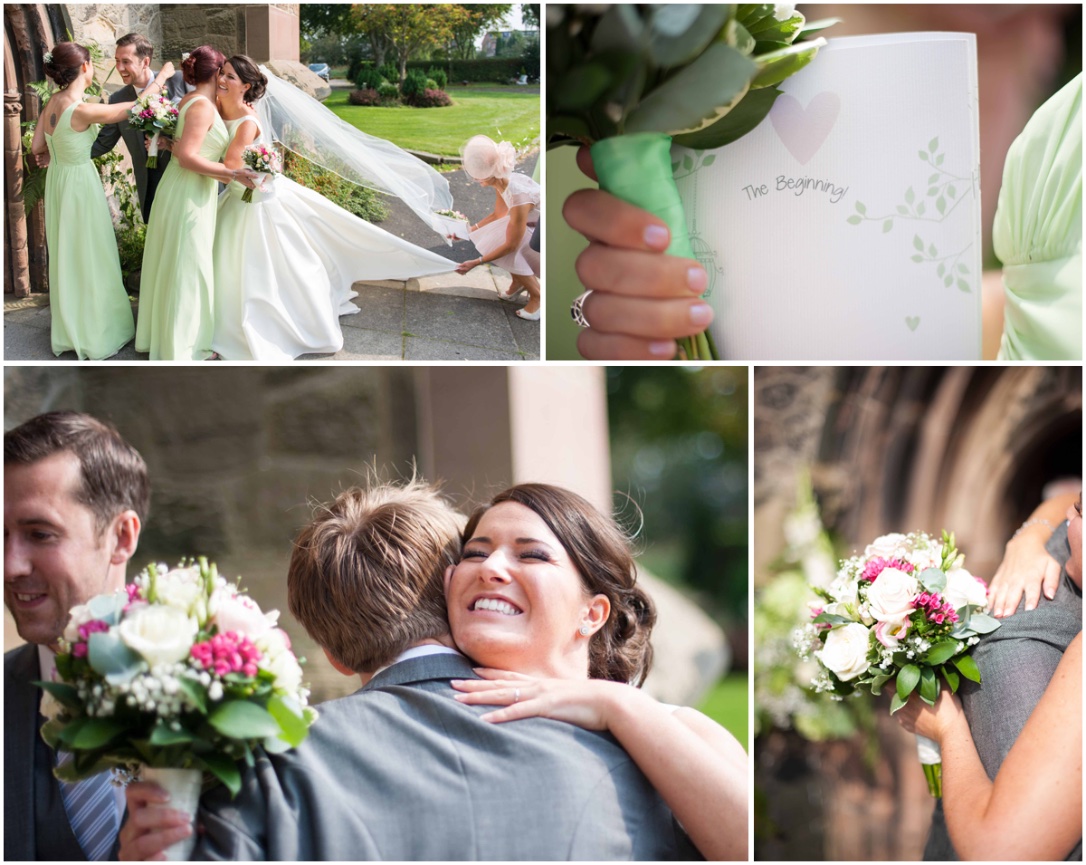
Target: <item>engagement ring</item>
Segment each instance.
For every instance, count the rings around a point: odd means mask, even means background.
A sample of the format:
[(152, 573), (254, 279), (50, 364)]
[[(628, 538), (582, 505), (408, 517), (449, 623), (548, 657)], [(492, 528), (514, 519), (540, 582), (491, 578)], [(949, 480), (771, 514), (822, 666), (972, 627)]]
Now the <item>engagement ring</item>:
[(572, 318), (577, 325), (583, 328), (589, 328), (590, 325), (585, 316), (583, 310), (583, 305), (586, 299), (593, 293), (590, 289), (576, 298), (573, 302), (570, 309)]

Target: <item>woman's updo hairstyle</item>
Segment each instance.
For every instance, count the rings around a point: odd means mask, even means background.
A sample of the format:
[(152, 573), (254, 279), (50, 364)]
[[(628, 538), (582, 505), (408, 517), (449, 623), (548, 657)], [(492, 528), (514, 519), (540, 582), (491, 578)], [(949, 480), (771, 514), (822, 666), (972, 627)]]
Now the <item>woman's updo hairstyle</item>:
[(527, 483), (504, 490), (471, 515), (462, 536), (465, 542), (472, 537), (483, 514), (492, 507), (505, 502), (515, 502), (530, 509), (539, 516), (558, 539), (580, 574), (588, 595), (606, 595), (612, 607), (606, 623), (589, 638), (589, 674), (591, 678), (611, 680), (641, 686), (650, 669), (653, 655), (650, 637), (656, 618), (655, 607), (649, 596), (636, 584), (637, 571), (628, 538), (612, 518), (603, 514), (584, 498), (568, 490), (547, 484)]
[(193, 50), (182, 62), (183, 77), (186, 84), (195, 85), (207, 81), (218, 74), (225, 60), (224, 55), (216, 49), (209, 45), (202, 45)]
[(235, 55), (224, 61), (231, 65), (238, 78), (245, 84), (249, 85), (249, 89), (244, 93), (243, 100), (250, 105), (264, 96), (267, 84), (267, 78), (259, 69), (256, 63), (250, 58), (245, 55)]
[(50, 53), (45, 54), (44, 71), (56, 84), (58, 88), (63, 89), (70, 85), (80, 74), (82, 65), (90, 59), (90, 53), (86, 48), (76, 42), (58, 42)]

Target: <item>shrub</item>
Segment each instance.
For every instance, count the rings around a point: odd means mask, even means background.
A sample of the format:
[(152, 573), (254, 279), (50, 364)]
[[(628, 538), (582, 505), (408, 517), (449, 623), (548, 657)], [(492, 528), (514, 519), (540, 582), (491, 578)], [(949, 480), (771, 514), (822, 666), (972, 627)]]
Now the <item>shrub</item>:
[(384, 82), (376, 89), (379, 95), (382, 103), (399, 102), (399, 88), (394, 84), (388, 82)]
[(410, 70), (400, 88), (403, 97), (408, 101), (415, 95), (422, 92), (426, 89), (426, 77), (420, 70)]
[[(537, 51), (534, 66), (529, 64), (529, 57), (483, 58), (467, 60), (448, 60), (448, 82), (458, 83), (462, 81), (477, 82), (505, 82), (519, 75), (521, 67), (525, 66), (530, 77), (539, 77), (539, 64)], [(407, 67), (409, 72), (416, 70), (424, 72), (432, 65), (432, 61), (409, 61)]]
[(379, 106), (382, 101), (381, 97), (377, 90), (373, 89), (352, 90), (348, 97), (348, 101), (351, 105), (362, 106)]
[(377, 90), (384, 80), (379, 72), (374, 67), (363, 67), (353, 80), (359, 90)]
[(426, 73), (427, 77), (434, 82), (434, 89), (441, 90), (445, 90), (448, 82), (447, 74), (444, 69), (436, 67), (430, 67)]
[(421, 93), (416, 93), (409, 97), (405, 97), (405, 100), (410, 106), (418, 108), (443, 107), (452, 105), (452, 100), (445, 92), (437, 89), (426, 88)]
[(427, 77), (425, 84), (425, 89), (436, 90), (440, 89), (437, 84), (433, 79)]
[(290, 151), (286, 151), (284, 161), (284, 173), (294, 181), (320, 194), (345, 210), (371, 223), (379, 222), (387, 217), (388, 211), (377, 193), (369, 189), (355, 185), (331, 171), (327, 171)]
[(390, 82), (397, 83), (399, 82), (400, 75), (398, 67), (394, 64), (390, 62), (386, 62), (376, 69), (384, 79)]

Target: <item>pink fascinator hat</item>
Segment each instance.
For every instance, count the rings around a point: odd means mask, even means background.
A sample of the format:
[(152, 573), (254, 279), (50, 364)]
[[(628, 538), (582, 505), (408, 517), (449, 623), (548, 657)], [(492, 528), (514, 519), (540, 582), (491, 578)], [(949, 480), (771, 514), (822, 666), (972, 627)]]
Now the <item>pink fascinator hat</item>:
[(462, 151), (462, 162), (464, 170), (475, 180), (485, 180), (491, 178), (508, 178), (515, 165), (515, 151), (512, 145), (507, 142), (496, 142), (484, 135), (475, 135), (465, 144)]

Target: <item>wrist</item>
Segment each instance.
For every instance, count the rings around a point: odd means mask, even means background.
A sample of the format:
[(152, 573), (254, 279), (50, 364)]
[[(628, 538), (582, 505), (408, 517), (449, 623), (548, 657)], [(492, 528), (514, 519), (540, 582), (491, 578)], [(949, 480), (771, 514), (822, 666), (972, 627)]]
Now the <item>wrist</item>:
[(1052, 534), (1054, 527), (1050, 521), (1044, 518), (1032, 518), (1027, 520), (1016, 530), (1008, 544), (1008, 545), (1023, 535), (1039, 538), (1043, 537), (1046, 538)]

